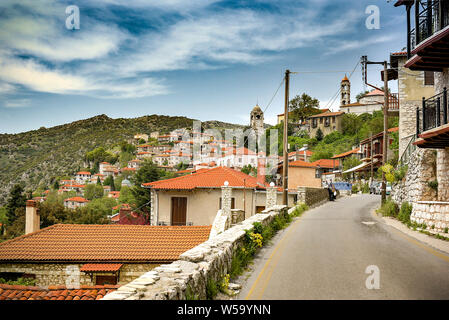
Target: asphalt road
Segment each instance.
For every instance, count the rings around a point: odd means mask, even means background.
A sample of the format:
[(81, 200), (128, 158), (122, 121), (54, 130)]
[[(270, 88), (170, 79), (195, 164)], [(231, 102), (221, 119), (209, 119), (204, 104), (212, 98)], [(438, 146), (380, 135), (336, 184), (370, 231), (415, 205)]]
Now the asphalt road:
[[(339, 199), (308, 211), (275, 237), (270, 245), (259, 253), (254, 262), (254, 269), (244, 284), (237, 299), (276, 299), (285, 300), (308, 299), (449, 299), (449, 256), (418, 241), (389, 226), (382, 224), (382, 220), (372, 215), (372, 210), (380, 203), (380, 196), (368, 195), (359, 195)], [(368, 277), (373, 277), (373, 272), (365, 273), (367, 266), (378, 266), (380, 289), (367, 289), (366, 282)]]

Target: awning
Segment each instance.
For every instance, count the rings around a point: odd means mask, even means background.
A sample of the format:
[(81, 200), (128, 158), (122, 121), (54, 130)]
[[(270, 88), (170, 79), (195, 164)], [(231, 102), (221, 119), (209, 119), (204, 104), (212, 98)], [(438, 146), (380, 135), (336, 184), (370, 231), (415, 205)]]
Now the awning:
[(114, 272), (118, 271), (121, 268), (123, 264), (95, 264), (92, 263), (88, 264), (84, 264), (80, 270), (80, 271), (85, 272)]
[[(364, 171), (361, 169), (364, 169), (371, 166), (371, 162), (367, 162), (369, 163), (363, 163), (357, 166), (347, 170), (342, 173), (349, 173), (359, 171)], [(374, 160), (373, 165), (376, 166), (381, 163), (380, 162), (380, 161), (375, 161)]]

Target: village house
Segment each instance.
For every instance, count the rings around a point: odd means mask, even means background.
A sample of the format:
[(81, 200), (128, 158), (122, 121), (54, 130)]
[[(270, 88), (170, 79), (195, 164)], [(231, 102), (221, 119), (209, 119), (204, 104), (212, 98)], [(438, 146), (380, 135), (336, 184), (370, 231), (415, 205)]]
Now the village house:
[[(391, 78), (394, 80), (397, 79), (399, 95), (399, 159), (410, 156), (410, 151), (414, 150), (414, 145), (412, 144), (416, 139), (416, 110), (422, 106), (422, 98), (425, 97), (429, 98), (435, 96), (435, 90), (434, 85), (435, 81), (434, 76), (434, 71), (412, 70), (405, 67), (407, 60), (407, 51), (401, 52), (390, 53), (390, 63), (393, 70)], [(409, 152), (404, 154), (407, 148)]]
[[(221, 207), (222, 188), (226, 181), (232, 190), (232, 209), (242, 211), (245, 219), (265, 209), (266, 201), (266, 190), (268, 186), (265, 181), (265, 177), (261, 174), (256, 178), (227, 167), (217, 167), (210, 169), (201, 169), (193, 173), (170, 179), (143, 184), (142, 186), (151, 190), (151, 223), (165, 225), (212, 225), (218, 211)], [(297, 192), (289, 195), (289, 205), (295, 204)], [(278, 196), (279, 204), (281, 204), (281, 200)]]
[(238, 168), (240, 169), (247, 165), (251, 165), (253, 167), (257, 168), (257, 160), (258, 158), (257, 153), (244, 147), (238, 148), (231, 148), (227, 153), (223, 155), (223, 157), (217, 159), (217, 164), (220, 166), (224, 166), (232, 168)]
[(87, 171), (79, 171), (81, 172), (77, 172), (75, 176), (75, 179), (78, 184), (85, 184), (85, 183), (90, 181), (91, 177), (91, 173)]
[[(420, 90), (416, 94), (422, 94), (421, 103), (414, 111), (416, 115), (416, 128), (415, 137), (409, 142), (417, 148), (409, 153), (408, 159), (400, 158), (402, 164), (408, 164), (408, 169), (405, 179), (405, 183), (401, 184), (393, 198), (399, 203), (407, 201), (413, 204), (411, 220), (419, 224), (423, 223), (440, 232), (449, 226), (449, 223), (444, 214), (449, 212), (449, 121), (448, 116), (449, 108), (447, 88), (449, 84), (449, 59), (447, 52), (449, 41), (449, 2), (440, 0), (427, 1), (419, 0), (400, 0), (395, 3), (395, 7), (405, 7), (407, 17), (407, 60), (403, 67), (415, 71), (434, 72), (434, 86), (435, 96), (425, 96), (429, 91)], [(437, 184), (438, 188), (431, 188), (429, 181)], [(406, 127), (406, 116), (400, 126)], [(406, 154), (408, 147), (400, 149)], [(409, 113), (413, 113), (413, 107), (409, 107)], [(431, 82), (430, 75), (427, 81)], [(401, 138), (406, 139), (402, 134)]]
[(318, 168), (317, 173), (317, 177), (321, 177), (322, 174), (327, 173), (332, 173), (336, 170), (338, 169), (340, 163), (339, 160), (335, 159), (321, 159), (310, 163)]
[(134, 135), (134, 139), (138, 141), (142, 139), (142, 140), (147, 141), (148, 141), (149, 137), (147, 134), (143, 134), (142, 133)]
[(74, 209), (78, 208), (83, 207), (90, 201), (82, 197), (73, 197), (64, 200), (64, 206), (69, 209)]
[(295, 161), (302, 160), (300, 161), (310, 162), (310, 159), (313, 154), (313, 152), (304, 148), (301, 148), (301, 149), (289, 153), (288, 156), (288, 161)]
[(120, 191), (109, 191), (108, 196), (110, 198), (118, 199), (120, 196)]
[(151, 159), (153, 155), (151, 152), (147, 152), (143, 151), (142, 152), (138, 152), (136, 155), (137, 159), (140, 160)]
[(309, 117), (307, 121), (310, 121), (309, 134), (310, 137), (315, 137), (319, 128), (324, 136), (336, 131), (342, 132), (342, 119), (344, 112), (326, 112)]
[(112, 224), (106, 225), (58, 224), (39, 230), (39, 216), (35, 203), (28, 201), (27, 206), (27, 231), (25, 235), (0, 243), (0, 277), (10, 280), (16, 280), (20, 277), (32, 278), (36, 280), (36, 285), (40, 287), (69, 284), (73, 286), (89, 285), (124, 285), (161, 264), (170, 263), (178, 259), (180, 254), (207, 240), (212, 226), (170, 226), (128, 225)]
[(178, 140), (178, 135), (163, 135), (158, 137), (158, 142), (161, 143), (168, 143), (173, 142)]
[(137, 159), (135, 159), (128, 162), (128, 168), (130, 168), (139, 169), (143, 161), (144, 160)]
[[(300, 187), (308, 187), (321, 188), (321, 179), (319, 174), (319, 170), (318, 166), (311, 163), (300, 160), (288, 162), (288, 190), (294, 190)], [(283, 163), (278, 168), (279, 180), (282, 181), (283, 169)]]
[(99, 178), (100, 180), (100, 182), (103, 183), (105, 179), (105, 176), (102, 174), (98, 173), (93, 175), (92, 176), (90, 180), (91, 183), (97, 183)]
[(345, 161), (346, 161), (351, 158), (354, 157), (359, 160), (361, 160), (362, 156), (362, 154), (360, 150), (360, 146), (349, 151), (333, 156), (331, 159), (335, 159), (338, 160), (338, 164), (336, 168), (334, 168), (338, 171), (342, 171)]

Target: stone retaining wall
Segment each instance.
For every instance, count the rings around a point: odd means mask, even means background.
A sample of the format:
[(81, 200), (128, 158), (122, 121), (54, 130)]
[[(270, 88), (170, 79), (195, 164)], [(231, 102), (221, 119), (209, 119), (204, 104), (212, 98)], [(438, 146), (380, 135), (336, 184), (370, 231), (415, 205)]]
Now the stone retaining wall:
[(306, 203), (309, 207), (313, 206), (320, 203), (328, 200), (329, 196), (328, 190), (323, 188), (302, 187), (298, 187), (298, 201)]
[(282, 214), (287, 210), (286, 206), (277, 205), (271, 208), (267, 213), (257, 214), (251, 217), (197, 246), (182, 254), (179, 260), (167, 265), (162, 265), (121, 287), (116, 291), (105, 296), (102, 300), (181, 300), (189, 298), (189, 292), (196, 295), (197, 299), (206, 299), (206, 285), (208, 280), (221, 281), (224, 275), (229, 274), (234, 253), (244, 244), (245, 230), (253, 229), (253, 223), (258, 222), (265, 226), (269, 224), (277, 215)]
[(419, 224), (423, 224), (423, 223), (427, 225), (427, 229), (431, 229), (437, 232), (444, 232), (445, 228), (449, 227), (449, 202), (427, 201), (419, 201), (413, 204), (413, 208), (411, 216), (411, 221), (415, 222)]

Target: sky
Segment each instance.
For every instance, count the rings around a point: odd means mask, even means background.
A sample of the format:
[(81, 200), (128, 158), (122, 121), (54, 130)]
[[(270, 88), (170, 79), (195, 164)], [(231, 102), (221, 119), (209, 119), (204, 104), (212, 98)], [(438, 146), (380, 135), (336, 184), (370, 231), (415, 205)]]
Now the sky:
[[(351, 78), (351, 100), (364, 89), (360, 65), (355, 68), (362, 55), (367, 55), (370, 61), (387, 61), (391, 52), (401, 51), (406, 45), (405, 10), (393, 6), (394, 1), (380, 0), (298, 0), (272, 1), (264, 0), (242, 1), (190, 0), (76, 0), (66, 1), (44, 0), (1, 0), (0, 5), (0, 133), (16, 133), (63, 124), (105, 113), (112, 118), (131, 118), (154, 114), (189, 117), (203, 121), (214, 120), (248, 125), (250, 112), (257, 103), (265, 112), (265, 123), (276, 124), (276, 115), (284, 112), (284, 88), (280, 87), (286, 68), (296, 73), (290, 79), (290, 98), (305, 92), (320, 101), (321, 108), (338, 109), (339, 97), (331, 103), (343, 77), (355, 70)], [(375, 4), (380, 10), (380, 29), (368, 29), (366, 8)], [(67, 28), (66, 22), (74, 23), (72, 11), (65, 12), (71, 4), (79, 8), (79, 29)], [(370, 66), (368, 78), (371, 83), (381, 86), (379, 66)], [(397, 84), (391, 81), (393, 92)]]

